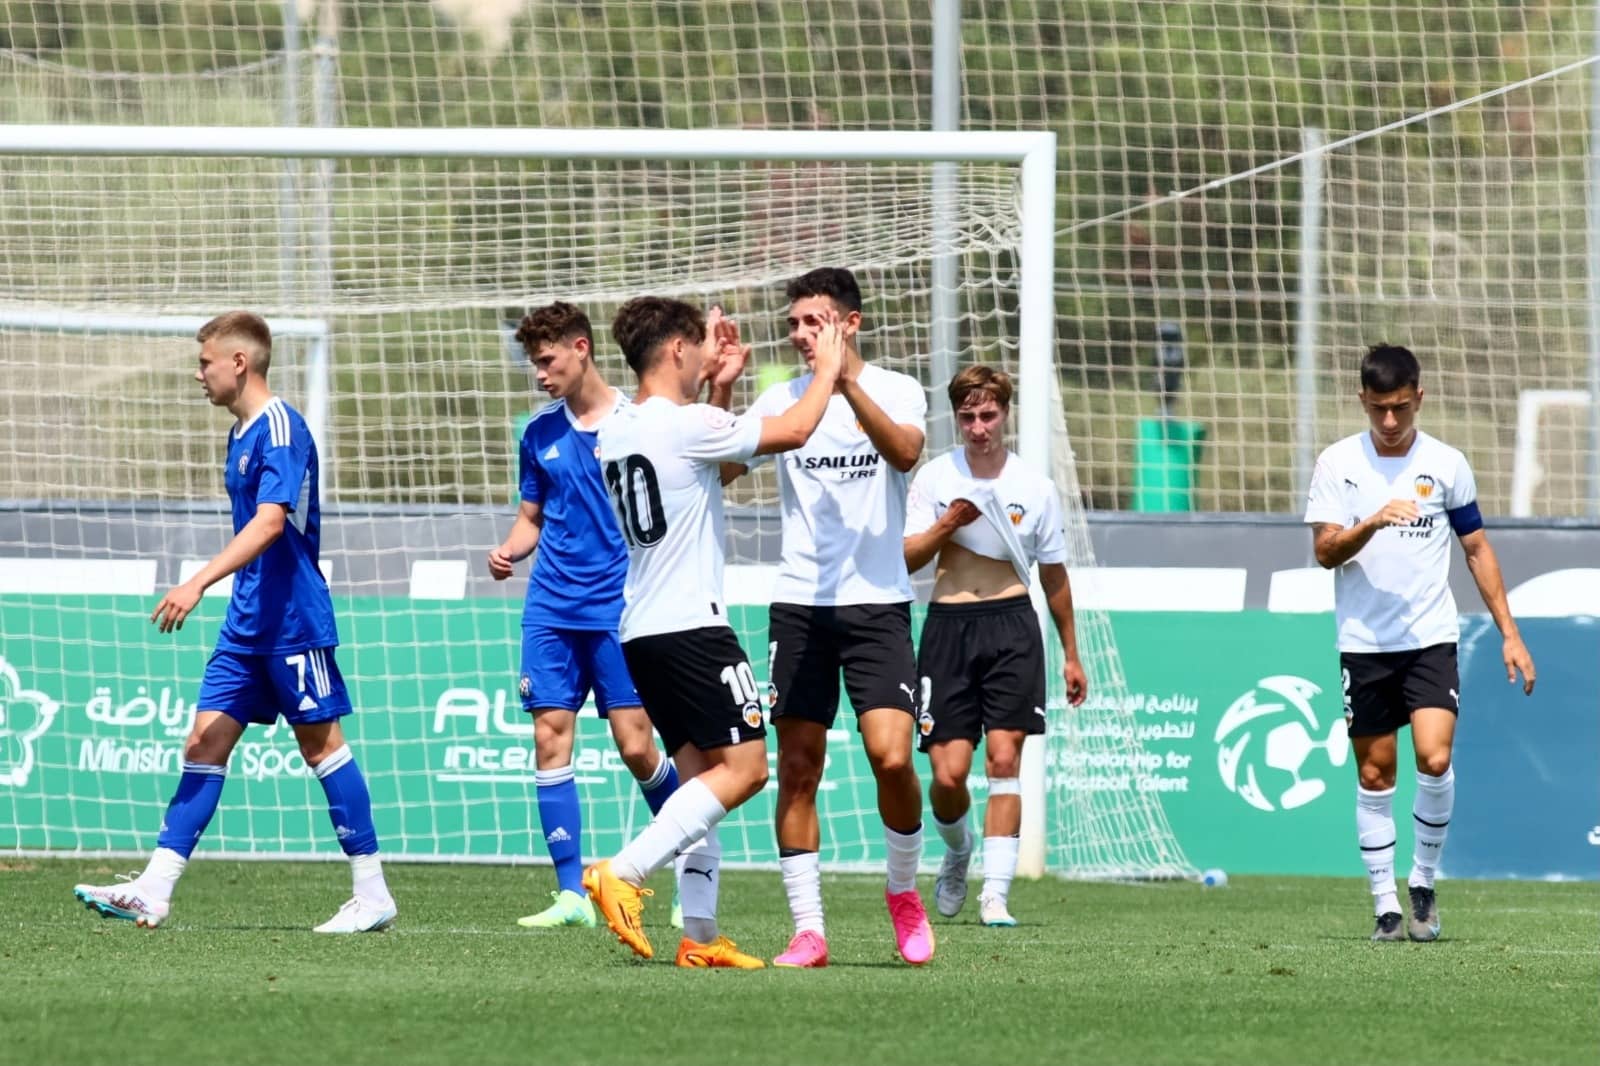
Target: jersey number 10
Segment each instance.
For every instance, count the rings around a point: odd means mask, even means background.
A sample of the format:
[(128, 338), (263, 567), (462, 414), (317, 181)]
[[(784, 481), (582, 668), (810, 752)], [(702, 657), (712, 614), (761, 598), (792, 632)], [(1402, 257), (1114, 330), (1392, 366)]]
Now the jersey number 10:
[(643, 455), (633, 454), (620, 461), (609, 461), (605, 467), (605, 477), (623, 535), (631, 547), (651, 547), (665, 536), (667, 526), (658, 479), (652, 464)]

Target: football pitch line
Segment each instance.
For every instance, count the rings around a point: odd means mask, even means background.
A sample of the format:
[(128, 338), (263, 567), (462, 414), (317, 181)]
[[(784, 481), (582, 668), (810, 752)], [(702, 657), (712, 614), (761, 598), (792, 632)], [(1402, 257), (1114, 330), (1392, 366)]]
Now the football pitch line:
[[(448, 938), (523, 939), (532, 947), (583, 937), (585, 930), (536, 931), (478, 926), (417, 926), (404, 924), (402, 919), (394, 928), (361, 940)], [(1015, 929), (995, 933), (990, 941), (976, 947), (970, 943), (944, 954), (945, 959), (963, 959), (990, 950), (1025, 948), (1104, 950), (1105, 945), (1089, 927), (1079, 934), (1052, 935), (1044, 931), (1019, 934)], [(1457, 953), (1496, 954), (1509, 950), (1520, 956), (1600, 958), (1600, 945), (1588, 948), (1548, 948), (1505, 944), (1476, 937), (1454, 938), (1448, 936), (1422, 950)], [(210, 934), (261, 933), (316, 936), (309, 927), (228, 924), (202, 925), (168, 923), (157, 930), (128, 930), (127, 935), (137, 937), (171, 935), (202, 936)], [(1370, 944), (1365, 933), (1352, 924), (1352, 933), (1330, 934), (1310, 943), (1272, 939), (1270, 951), (1325, 953), (1339, 944), (1362, 951), (1408, 950)], [(1224, 945), (1214, 936), (1206, 940), (1151, 939), (1141, 944), (1123, 942), (1117, 953), (1125, 956), (1142, 954), (1146, 950), (1166, 954), (1189, 947), (1205, 953), (1223, 947), (1236, 948), (1238, 944)], [(66, 918), (15, 925), (17, 930), (67, 930), (100, 921), (102, 933), (113, 934), (126, 923), (85, 915), (83, 919)], [(892, 943), (887, 929), (882, 936), (863, 936), (831, 931), (828, 937), (830, 946), (867, 950)], [(1552, 909), (1497, 908), (1495, 912), (1552, 916)], [(935, 934), (957, 930), (978, 931), (980, 927), (964, 923), (955, 926), (935, 924)], [(646, 930), (663, 944), (681, 935), (675, 930)], [(605, 941), (611, 937), (602, 927), (585, 933)], [(1593, 915), (1590, 910), (1572, 912)]]

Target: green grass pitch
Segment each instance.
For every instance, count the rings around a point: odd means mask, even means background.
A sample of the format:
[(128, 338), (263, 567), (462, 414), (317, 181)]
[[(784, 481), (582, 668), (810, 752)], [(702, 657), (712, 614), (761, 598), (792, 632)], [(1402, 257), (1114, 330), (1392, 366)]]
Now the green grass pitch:
[[(660, 874), (645, 917), (659, 957), (641, 964), (603, 929), (525, 932), (512, 921), (538, 907), (553, 883), (549, 868), (391, 865), (388, 872), (402, 911), (396, 928), (383, 934), (334, 939), (309, 932), (349, 894), (344, 865), (198, 861), (186, 875), (168, 925), (152, 933), (92, 915), (71, 897), (75, 881), (108, 882), (124, 862), (11, 859), (0, 864), (0, 1063), (193, 1063), (622, 1063), (1012, 1064), (1017, 1063), (1597, 1063), (1600, 1053), (1600, 884), (1441, 882), (1444, 939), (1434, 944), (1373, 944), (1363, 881), (1240, 877), (1221, 891), (1185, 884), (1118, 885), (1020, 881), (1013, 894), (1016, 929), (978, 927), (975, 896), (956, 922), (936, 918), (938, 954), (920, 971), (897, 961), (878, 878), (829, 876), (823, 885), (834, 964), (826, 971), (679, 971), (670, 964), (677, 937), (666, 925), (668, 880)], [(776, 873), (729, 872), (723, 890), (723, 928), (745, 948), (768, 958), (783, 947), (790, 925)]]

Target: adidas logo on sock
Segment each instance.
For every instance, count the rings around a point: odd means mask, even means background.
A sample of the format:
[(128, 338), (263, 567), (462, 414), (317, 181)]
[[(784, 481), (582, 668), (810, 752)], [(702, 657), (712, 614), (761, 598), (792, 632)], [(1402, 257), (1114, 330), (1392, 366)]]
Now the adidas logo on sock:
[(546, 836), (547, 845), (560, 842), (569, 842), (573, 839), (564, 827), (558, 826)]
[(303, 696), (297, 709), (302, 712), (318, 709), (318, 705), (309, 694)]
[(559, 459), (559, 450), (556, 444), (552, 444), (542, 457), (545, 461)]

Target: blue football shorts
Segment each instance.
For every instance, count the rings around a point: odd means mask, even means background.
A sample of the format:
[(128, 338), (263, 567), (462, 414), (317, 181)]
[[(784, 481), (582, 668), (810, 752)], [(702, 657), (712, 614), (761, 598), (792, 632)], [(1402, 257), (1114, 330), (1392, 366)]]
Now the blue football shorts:
[(611, 709), (641, 706), (640, 699), (626, 664), (616, 632), (561, 629), (535, 625), (523, 627), (523, 657), (518, 689), (524, 711), (551, 709), (579, 712), (592, 689), (599, 715), (604, 718)]
[(273, 723), (280, 715), (291, 725), (317, 723), (338, 719), (353, 711), (347, 691), (336, 663), (332, 646), (293, 653), (248, 654), (218, 649), (209, 659), (201, 685), (197, 709), (203, 711), (220, 711), (244, 725)]

